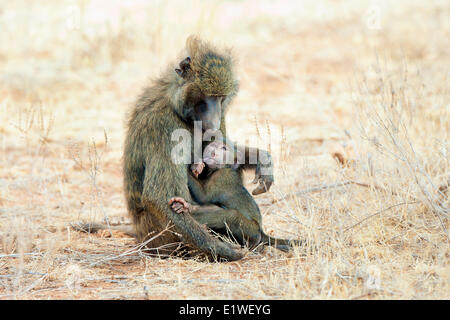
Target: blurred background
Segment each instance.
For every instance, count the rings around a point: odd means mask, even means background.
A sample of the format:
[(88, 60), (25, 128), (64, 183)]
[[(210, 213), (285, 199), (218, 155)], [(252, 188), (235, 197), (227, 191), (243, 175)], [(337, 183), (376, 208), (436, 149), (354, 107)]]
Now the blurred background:
[[(219, 1), (19, 1), (0, 1), (0, 275), (0, 297), (57, 298), (134, 298), (138, 297), (181, 298), (449, 298), (449, 238), (448, 234), (449, 132), (450, 3), (446, 1), (281, 1), (277, 0)], [(131, 238), (78, 235), (66, 227), (71, 220), (127, 222), (122, 186), (121, 160), (126, 114), (143, 88), (168, 67), (175, 67), (188, 35), (197, 34), (220, 47), (231, 47), (236, 57), (241, 89), (227, 116), (228, 134), (236, 141), (270, 149), (275, 158), (275, 184), (269, 193), (256, 197), (264, 218), (265, 231), (278, 236), (301, 237), (319, 243), (320, 254), (284, 256), (271, 250), (243, 261), (238, 271), (226, 265), (199, 266), (196, 261), (160, 260), (140, 256), (124, 261), (121, 253), (136, 245)], [(128, 279), (112, 282), (103, 280), (126, 270)], [(99, 262), (107, 255), (116, 265), (112, 269)], [(154, 276), (147, 280), (148, 265), (153, 265)], [(172, 275), (162, 275), (163, 270), (173, 270)]]

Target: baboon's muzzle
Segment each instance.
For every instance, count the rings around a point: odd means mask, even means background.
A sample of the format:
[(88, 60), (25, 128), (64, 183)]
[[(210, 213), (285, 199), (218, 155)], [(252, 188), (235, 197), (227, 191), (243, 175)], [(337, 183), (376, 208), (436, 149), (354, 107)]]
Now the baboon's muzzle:
[(221, 120), (221, 97), (207, 97), (204, 101), (200, 107), (197, 112), (197, 118), (202, 121), (202, 125), (203, 131), (211, 130), (216, 131), (220, 130)]

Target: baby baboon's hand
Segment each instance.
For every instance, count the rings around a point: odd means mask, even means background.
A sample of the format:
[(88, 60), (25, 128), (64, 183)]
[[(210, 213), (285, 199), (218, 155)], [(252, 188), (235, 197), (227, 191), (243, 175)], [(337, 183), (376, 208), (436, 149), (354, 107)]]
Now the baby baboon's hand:
[(258, 162), (255, 173), (255, 177), (253, 181), (253, 185), (254, 184), (258, 183), (258, 186), (252, 191), (252, 195), (258, 195), (262, 193), (267, 192), (270, 188), (274, 181), (273, 172), (273, 168), (272, 159), (269, 153), (267, 151), (264, 155), (265, 163)]
[(174, 212), (181, 214), (189, 214), (192, 212), (192, 208), (191, 204), (184, 200), (183, 198), (179, 197), (172, 197), (168, 202)]
[(202, 173), (204, 168), (205, 168), (205, 163), (203, 162), (199, 162), (201, 163), (195, 163), (191, 165), (191, 170), (195, 177), (196, 179)]

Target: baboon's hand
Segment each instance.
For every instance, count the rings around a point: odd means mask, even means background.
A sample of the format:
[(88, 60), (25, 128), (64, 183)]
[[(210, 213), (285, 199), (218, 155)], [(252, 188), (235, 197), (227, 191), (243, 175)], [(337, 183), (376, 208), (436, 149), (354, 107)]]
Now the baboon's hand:
[(269, 190), (274, 181), (273, 173), (273, 169), (272, 158), (268, 152), (264, 152), (262, 159), (259, 159), (255, 172), (255, 177), (253, 181), (253, 184), (259, 183), (257, 187), (252, 191), (252, 195), (258, 195), (263, 193)]
[(196, 179), (202, 173), (204, 168), (205, 168), (205, 163), (203, 162), (199, 162), (201, 163), (196, 163), (191, 165), (191, 170), (195, 177)]
[(181, 214), (189, 214), (192, 212), (192, 208), (191, 204), (187, 202), (187, 201), (180, 197), (174, 197), (170, 199), (169, 199), (168, 203), (171, 207), (174, 212)]

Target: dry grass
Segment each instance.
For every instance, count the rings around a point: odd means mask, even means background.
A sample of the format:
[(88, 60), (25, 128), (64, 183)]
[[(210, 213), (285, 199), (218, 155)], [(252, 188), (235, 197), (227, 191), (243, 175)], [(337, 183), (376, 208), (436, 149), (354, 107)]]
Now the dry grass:
[[(450, 7), (447, 1), (397, 1), (371, 6), (371, 2), (353, 1), (344, 2), (232, 1), (169, 1), (138, 1), (128, 6), (118, 1), (46, 1), (0, 1), (0, 258), (0, 297), (4, 299), (117, 299), (154, 298), (293, 299), (450, 299), (449, 242), (449, 144), (450, 122), (449, 89)], [(262, 253), (250, 253), (245, 259), (232, 263), (204, 263), (196, 260), (160, 259), (144, 254), (137, 243), (120, 233), (93, 235), (80, 234), (68, 228), (69, 221), (109, 219), (110, 224), (127, 220), (122, 188), (121, 157), (124, 131), (123, 118), (144, 85), (176, 58), (187, 36), (196, 32), (221, 44), (232, 45), (239, 60), (241, 91), (227, 119), (230, 136), (242, 144), (250, 136), (250, 144), (269, 145), (275, 159), (275, 184), (269, 193), (257, 197), (266, 231), (278, 236), (305, 238), (316, 244), (317, 252), (305, 254), (301, 249), (287, 254), (268, 248)]]

